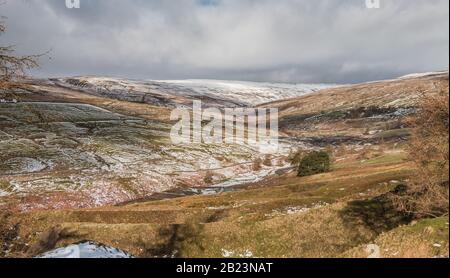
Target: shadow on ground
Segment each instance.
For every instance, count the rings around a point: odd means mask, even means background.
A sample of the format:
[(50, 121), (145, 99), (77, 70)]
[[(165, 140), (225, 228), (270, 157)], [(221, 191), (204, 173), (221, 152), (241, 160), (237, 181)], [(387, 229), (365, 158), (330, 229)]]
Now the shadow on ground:
[[(411, 215), (407, 215), (396, 210), (393, 205), (387, 194), (368, 200), (358, 200), (349, 202), (347, 206), (340, 212), (340, 216), (348, 229), (355, 231), (363, 229), (370, 232), (375, 237), (384, 232), (386, 232), (398, 227), (409, 223), (413, 220)], [(358, 237), (354, 239), (358, 242)]]
[(205, 250), (204, 243), (204, 224), (216, 222), (221, 220), (226, 216), (226, 211), (222, 211), (222, 210), (206, 217), (189, 219), (186, 223), (166, 226), (159, 229), (157, 237), (163, 240), (159, 243), (150, 245), (142, 240), (139, 244), (143, 251), (142, 257), (169, 257), (180, 258), (189, 256), (189, 250), (198, 250), (203, 251)]

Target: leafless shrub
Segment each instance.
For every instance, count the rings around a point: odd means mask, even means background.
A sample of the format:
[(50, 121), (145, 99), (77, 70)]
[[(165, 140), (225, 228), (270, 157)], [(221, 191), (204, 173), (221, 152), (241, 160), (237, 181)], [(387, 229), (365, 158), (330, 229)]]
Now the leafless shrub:
[(262, 168), (262, 159), (260, 158), (256, 158), (253, 162), (252, 166), (252, 170), (255, 171), (260, 171)]
[(411, 159), (415, 164), (417, 169), (414, 177), (408, 185), (397, 193), (393, 195), (394, 202), (398, 209), (405, 212), (411, 213), (417, 216), (437, 216), (448, 213), (449, 205), (449, 97), (448, 86), (445, 90), (441, 90), (437, 95), (429, 95), (422, 94), (419, 112), (416, 116), (408, 120), (409, 125), (414, 128), (413, 134), (409, 147), (409, 155)]
[(272, 160), (272, 156), (268, 155), (267, 154), (264, 158), (263, 163), (263, 165), (269, 167), (273, 166)]
[(287, 159), (287, 163), (288, 162), (293, 166), (298, 166), (300, 162), (307, 153), (307, 152), (304, 151), (300, 149), (299, 149), (295, 151), (291, 151)]
[(18, 235), (18, 225), (16, 224), (9, 223), (8, 219), (9, 215), (9, 214), (5, 213), (1, 213), (0, 216), (0, 257), (4, 257), (6, 254), (10, 246), (10, 244), (14, 243), (15, 240)]
[(58, 227), (54, 227), (46, 231), (41, 234), (37, 242), (34, 243), (30, 248), (27, 253), (31, 256), (36, 256), (40, 254), (51, 250), (55, 248), (57, 243), (61, 240), (76, 236), (76, 233), (65, 228)]
[(214, 182), (214, 173), (211, 171), (207, 171), (205, 174), (204, 178), (204, 182), (208, 185), (213, 184)]
[[(35, 68), (39, 67), (38, 60), (39, 58), (48, 54), (33, 55), (21, 56), (15, 55), (14, 45), (0, 45), (0, 90), (10, 90), (18, 87), (19, 81), (25, 77), (26, 71)], [(6, 31), (6, 27), (3, 21), (0, 21), (0, 36)]]

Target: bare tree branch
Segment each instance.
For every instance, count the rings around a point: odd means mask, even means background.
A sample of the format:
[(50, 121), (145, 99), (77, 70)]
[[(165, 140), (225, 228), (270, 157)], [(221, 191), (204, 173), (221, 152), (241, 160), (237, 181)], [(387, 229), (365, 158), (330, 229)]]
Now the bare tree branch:
[[(16, 88), (21, 80), (26, 76), (26, 72), (31, 69), (39, 67), (38, 59), (49, 54), (48, 52), (41, 54), (37, 55), (33, 55), (21, 56), (15, 55), (14, 45), (0, 45), (0, 90), (6, 90)], [(6, 31), (6, 27), (3, 21), (0, 21), (0, 36)]]

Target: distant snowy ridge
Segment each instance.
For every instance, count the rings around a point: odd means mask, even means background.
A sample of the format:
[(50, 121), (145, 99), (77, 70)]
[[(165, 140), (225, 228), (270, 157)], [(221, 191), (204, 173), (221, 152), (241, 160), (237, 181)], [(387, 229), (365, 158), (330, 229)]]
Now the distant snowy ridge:
[(414, 73), (402, 76), (397, 79), (406, 79), (417, 78), (431, 76), (436, 75), (447, 74), (450, 72), (448, 71), (439, 71), (435, 72), (430, 72), (418, 73)]
[(209, 96), (213, 96), (219, 98), (224, 98), (232, 100), (239, 100), (247, 105), (257, 105), (273, 101), (297, 97), (310, 93), (337, 86), (334, 84), (294, 84), (278, 83), (258, 82), (240, 81), (218, 80), (207, 80), (194, 79), (190, 80), (157, 80), (156, 82), (175, 85), (179, 87), (194, 91), (200, 95)]
[(100, 77), (74, 77), (72, 78), (51, 79), (56, 83), (67, 87), (81, 89), (86, 92), (123, 100), (146, 103), (163, 106), (168, 106), (191, 105), (192, 100), (201, 99), (206, 105), (219, 107), (254, 106), (274, 101), (298, 97), (321, 90), (338, 86), (334, 84), (291, 84), (259, 82), (212, 80), (133, 80), (116, 78)]

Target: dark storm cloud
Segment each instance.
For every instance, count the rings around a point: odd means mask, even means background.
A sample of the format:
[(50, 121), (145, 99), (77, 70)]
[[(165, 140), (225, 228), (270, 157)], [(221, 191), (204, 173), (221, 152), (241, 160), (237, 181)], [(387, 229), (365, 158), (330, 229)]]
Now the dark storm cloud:
[(37, 53), (51, 49), (52, 60), (43, 62), (42, 68), (34, 73), (41, 76), (94, 74), (153, 79), (207, 78), (294, 82), (333, 82), (346, 83), (395, 77), (406, 73), (448, 69), (449, 27), (448, 0), (381, 0), (382, 9), (366, 9), (365, 0), (237, 0), (81, 0), (81, 9), (67, 9), (64, 0), (8, 0), (6, 4), (0, 7), (0, 14), (7, 16), (8, 32), (0, 38), (2, 44), (16, 44), (20, 53)]

